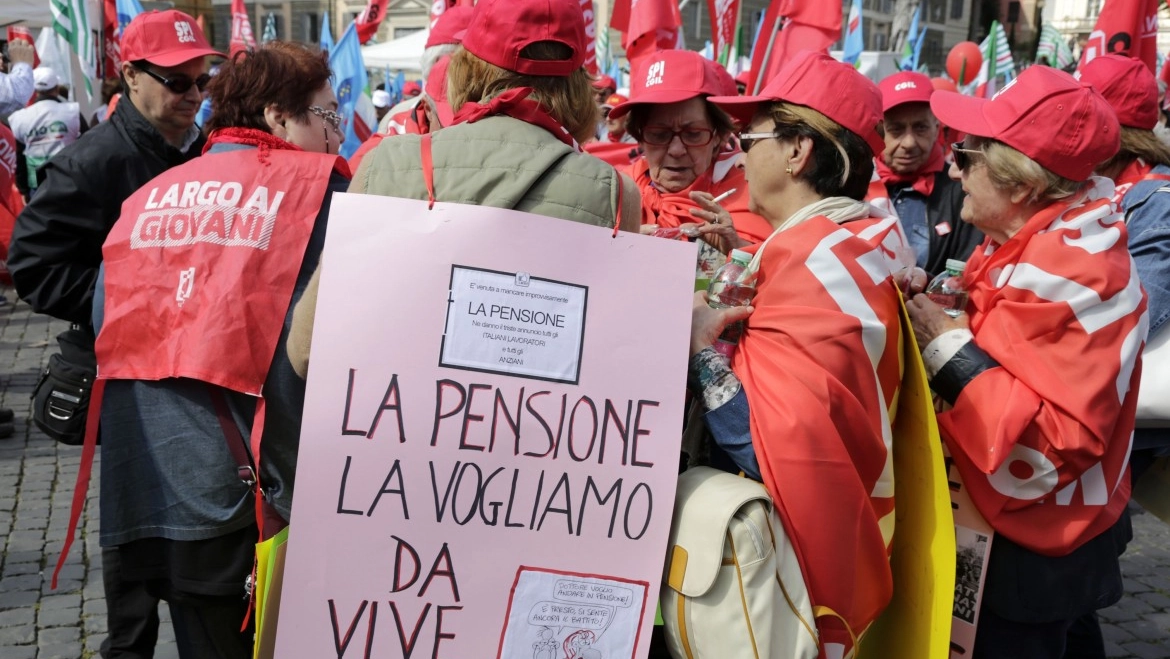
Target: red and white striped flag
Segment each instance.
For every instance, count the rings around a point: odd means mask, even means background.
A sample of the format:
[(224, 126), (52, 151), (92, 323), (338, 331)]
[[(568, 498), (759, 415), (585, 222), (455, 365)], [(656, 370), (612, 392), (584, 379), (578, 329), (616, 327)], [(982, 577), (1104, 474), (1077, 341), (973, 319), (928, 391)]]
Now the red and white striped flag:
[(716, 60), (723, 62), (728, 62), (727, 56), (735, 46), (740, 19), (740, 0), (707, 0), (712, 29), (712, 42)]

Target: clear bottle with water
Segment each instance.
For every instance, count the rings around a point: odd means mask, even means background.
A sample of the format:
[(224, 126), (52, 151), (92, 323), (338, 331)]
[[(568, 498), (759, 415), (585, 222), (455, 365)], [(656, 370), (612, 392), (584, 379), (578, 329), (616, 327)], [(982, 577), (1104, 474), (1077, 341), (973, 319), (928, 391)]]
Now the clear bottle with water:
[[(715, 272), (708, 287), (708, 305), (716, 309), (746, 306), (750, 305), (755, 294), (755, 280), (754, 273), (748, 273), (747, 269), (753, 255), (741, 250), (732, 250), (726, 263)], [(727, 326), (714, 345), (715, 349), (729, 364), (743, 331), (744, 325), (743, 321), (738, 321)]]
[(965, 262), (955, 259), (948, 259), (946, 263), (946, 271), (935, 277), (924, 291), (928, 298), (940, 305), (949, 316), (956, 317), (966, 309), (968, 298), (968, 292), (962, 280), (962, 275), (965, 268)]

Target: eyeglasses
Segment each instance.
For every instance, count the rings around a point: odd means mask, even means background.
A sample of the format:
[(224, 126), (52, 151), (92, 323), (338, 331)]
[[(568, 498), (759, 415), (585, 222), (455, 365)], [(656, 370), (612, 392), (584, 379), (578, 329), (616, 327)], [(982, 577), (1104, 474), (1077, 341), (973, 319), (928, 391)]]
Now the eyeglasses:
[(210, 80), (211, 76), (205, 73), (200, 75), (194, 79), (182, 74), (176, 75), (170, 78), (165, 78), (156, 72), (146, 68), (139, 68), (139, 70), (145, 73), (149, 76), (157, 81), (170, 91), (178, 95), (186, 94), (193, 86), (197, 87), (200, 92), (202, 92)]
[(757, 141), (765, 139), (776, 139), (777, 135), (773, 132), (759, 132), (755, 133), (742, 133), (737, 136), (739, 141), (741, 150), (746, 153), (752, 148)]
[(319, 106), (308, 106), (308, 111), (321, 118), (327, 123), (332, 126), (334, 130), (340, 131), (342, 121), (342, 117), (335, 111), (328, 110)]
[(642, 141), (647, 144), (657, 146), (668, 146), (677, 136), (686, 147), (700, 147), (708, 145), (713, 139), (715, 131), (707, 128), (685, 128), (681, 130), (677, 130), (664, 126), (647, 126), (642, 131)]
[(981, 156), (985, 155), (983, 151), (979, 149), (969, 149), (963, 148), (963, 143), (957, 142), (951, 145), (951, 149), (954, 155), (954, 162), (960, 171), (966, 171), (973, 163), (973, 156)]

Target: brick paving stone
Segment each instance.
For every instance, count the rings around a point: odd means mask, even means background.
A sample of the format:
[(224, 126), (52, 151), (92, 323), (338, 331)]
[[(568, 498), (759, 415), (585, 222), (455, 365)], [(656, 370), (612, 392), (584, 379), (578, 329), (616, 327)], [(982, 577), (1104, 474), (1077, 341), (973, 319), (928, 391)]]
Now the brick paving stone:
[(30, 624), (34, 623), (35, 612), (33, 608), (12, 609), (0, 612), (0, 627), (7, 627)]
[(8, 647), (0, 646), (0, 656), (4, 659), (37, 659), (38, 648), (35, 646), (24, 646)]
[(43, 629), (51, 627), (76, 627), (82, 619), (80, 606), (75, 608), (47, 610), (42, 608), (38, 613), (37, 624), (39, 628)]
[(1153, 644), (1140, 641), (1126, 644), (1122, 646), (1125, 651), (1129, 653), (1128, 656), (1140, 659), (1166, 659), (1170, 651), (1165, 644)]

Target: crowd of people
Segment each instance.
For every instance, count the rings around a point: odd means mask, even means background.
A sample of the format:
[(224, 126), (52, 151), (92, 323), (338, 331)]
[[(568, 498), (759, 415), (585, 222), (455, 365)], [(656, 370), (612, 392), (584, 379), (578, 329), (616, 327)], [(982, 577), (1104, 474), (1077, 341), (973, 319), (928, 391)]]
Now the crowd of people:
[[(1132, 481), (1170, 449), (1165, 431), (1135, 428), (1143, 347), (1170, 319), (1170, 148), (1154, 130), (1165, 121), (1158, 84), (1144, 63), (1116, 54), (1085, 63), (1077, 79), (1057, 69), (1033, 65), (989, 100), (936, 89), (925, 75), (904, 71), (876, 83), (825, 54), (801, 52), (753, 96), (720, 65), (688, 50), (661, 51), (633, 62), (628, 90), (583, 68), (588, 50), (581, 7), (570, 0), (482, 0), (441, 14), (426, 45), (419, 92), (392, 108), (388, 94), (374, 94), (380, 129), (348, 162), (338, 156), (344, 137), (327, 58), (315, 47), (276, 40), (229, 58), (211, 48), (193, 18), (173, 9), (136, 16), (122, 36), (119, 96), (91, 127), (59, 94), (54, 71), (37, 68), (17, 41), (9, 45), (13, 66), (0, 82), (1, 142), (14, 142), (0, 183), (20, 191), (0, 207), (16, 220), (7, 261), (17, 292), (34, 310), (69, 322), (61, 355), (95, 365), (109, 381), (101, 397), (101, 547), (110, 631), (102, 657), (151, 657), (158, 632), (157, 602), (167, 601), (182, 658), (250, 657), (253, 631), (240, 590), (252, 569), (254, 543), (288, 524), (330, 195), (339, 191), (498, 207), (698, 245), (687, 388), (704, 447), (681, 463), (711, 466), (764, 483), (794, 547), (812, 604), (821, 657), (847, 657), (890, 601), (895, 586), (888, 556), (895, 533), (894, 416), (912, 345), (921, 350), (944, 444), (977, 509), (994, 531), (973, 654), (980, 658), (1105, 657), (1096, 611), (1121, 598), (1119, 558), (1131, 536), (1127, 509)], [(217, 176), (250, 191), (282, 179), (299, 185), (276, 209), (272, 249), (228, 251), (231, 241), (204, 242), (181, 261), (132, 247), (132, 225), (168, 186)], [(732, 250), (747, 251), (756, 292), (750, 307), (712, 308), (703, 285)], [(951, 314), (921, 291), (951, 260), (965, 261), (966, 304)], [(730, 363), (713, 346), (727, 327), (741, 321), (745, 329)], [(239, 281), (267, 281), (263, 295), (244, 294)], [(651, 656), (671, 656), (657, 634)]]

